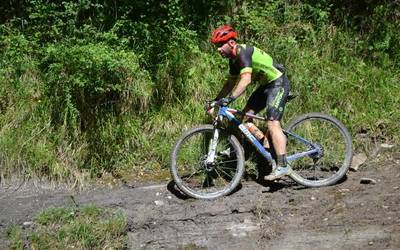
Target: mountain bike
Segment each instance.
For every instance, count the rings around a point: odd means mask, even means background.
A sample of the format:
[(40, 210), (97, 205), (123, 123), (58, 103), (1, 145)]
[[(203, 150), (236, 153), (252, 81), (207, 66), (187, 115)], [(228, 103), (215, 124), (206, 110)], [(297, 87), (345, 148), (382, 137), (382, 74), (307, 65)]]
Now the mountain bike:
[[(242, 112), (227, 106), (220, 106), (215, 102), (207, 104), (216, 109), (216, 114), (212, 124), (199, 125), (184, 132), (174, 145), (171, 156), (171, 166), (170, 171), (173, 179), (180, 190), (190, 197), (201, 199), (212, 199), (230, 194), (236, 189), (245, 170), (244, 148), (227, 124), (233, 125), (235, 129), (237, 128), (271, 165), (274, 170), (276, 163), (270, 151), (266, 149), (246, 127), (242, 122), (243, 118), (249, 118), (266, 121), (264, 117)], [(344, 125), (338, 120), (330, 115), (319, 113), (308, 113), (299, 116), (288, 122), (283, 131), (287, 138), (287, 160), (289, 165), (293, 170), (289, 177), (299, 184), (308, 187), (318, 187), (332, 185), (342, 179), (348, 170), (352, 159), (352, 142), (350, 134)]]

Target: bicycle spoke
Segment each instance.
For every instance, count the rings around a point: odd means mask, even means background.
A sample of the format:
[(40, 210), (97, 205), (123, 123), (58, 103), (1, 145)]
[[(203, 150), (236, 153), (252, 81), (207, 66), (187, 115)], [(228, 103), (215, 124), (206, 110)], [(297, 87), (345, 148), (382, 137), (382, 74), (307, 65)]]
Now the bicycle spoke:
[[(218, 180), (222, 179), (220, 180), (225, 181), (225, 185), (226, 183), (230, 183), (226, 181), (225, 178), (224, 179), (216, 168), (215, 170), (217, 174), (220, 178)], [(224, 172), (223, 170), (222, 172)]]
[(232, 177), (232, 175), (228, 173), (221, 168), (221, 172), (224, 174), (226, 175), (224, 176)]
[(216, 165), (220, 165), (228, 163), (237, 162), (237, 160), (230, 160), (228, 161), (224, 161), (216, 163), (214, 164)]
[(208, 187), (207, 188), (211, 186), (211, 176), (210, 178), (209, 174), (206, 173), (205, 175), (205, 179), (204, 179), (202, 187), (204, 188)]
[(202, 171), (200, 168), (199, 170), (193, 173), (188, 177), (183, 178), (185, 179), (189, 179), (195, 175), (195, 174), (203, 172)]

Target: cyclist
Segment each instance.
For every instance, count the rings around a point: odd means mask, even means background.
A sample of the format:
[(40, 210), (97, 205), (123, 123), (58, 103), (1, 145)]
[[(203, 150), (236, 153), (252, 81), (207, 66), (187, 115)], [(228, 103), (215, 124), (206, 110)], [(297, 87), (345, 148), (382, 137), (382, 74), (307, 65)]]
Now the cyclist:
[[(215, 99), (218, 102), (223, 105), (227, 105), (239, 97), (256, 76), (261, 76), (261, 80), (262, 84), (252, 93), (243, 111), (255, 114), (266, 108), (266, 113), (268, 133), (270, 133), (265, 135), (270, 137), (277, 156), (277, 166), (270, 175), (263, 177), (267, 180), (275, 180), (291, 173), (291, 168), (287, 165), (286, 154), (286, 137), (283, 132), (280, 123), (283, 114), (289, 91), (289, 81), (284, 73), (284, 69), (273, 63), (272, 57), (260, 49), (250, 45), (242, 44), (237, 44), (237, 34), (231, 26), (227, 25), (223, 25), (212, 31), (211, 43), (217, 46), (219, 53), (224, 57), (229, 59), (229, 77)], [(208, 113), (211, 114), (214, 110), (209, 108)]]

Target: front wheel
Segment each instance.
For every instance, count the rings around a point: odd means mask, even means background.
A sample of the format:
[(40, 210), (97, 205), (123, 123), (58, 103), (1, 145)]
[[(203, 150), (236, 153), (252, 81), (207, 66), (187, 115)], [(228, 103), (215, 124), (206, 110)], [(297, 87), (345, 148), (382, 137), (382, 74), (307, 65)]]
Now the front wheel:
[[(343, 178), (349, 168), (352, 158), (352, 142), (350, 134), (344, 125), (340, 121), (333, 117), (325, 114), (317, 113), (308, 113), (295, 118), (286, 126), (287, 134), (287, 144), (288, 154), (289, 164), (293, 170), (291, 177), (298, 183), (310, 187), (317, 187), (330, 185), (334, 184)], [(297, 154), (317, 149), (318, 152), (294, 159), (289, 157)]]
[(226, 195), (232, 192), (239, 184), (244, 171), (244, 155), (242, 147), (236, 137), (222, 130), (218, 130), (219, 135), (216, 147), (214, 161), (210, 162), (207, 161), (210, 145), (213, 141), (214, 129), (213, 125), (202, 125), (191, 129), (184, 133), (177, 141), (173, 149), (171, 157), (171, 175), (179, 189), (189, 196), (201, 199), (211, 199)]

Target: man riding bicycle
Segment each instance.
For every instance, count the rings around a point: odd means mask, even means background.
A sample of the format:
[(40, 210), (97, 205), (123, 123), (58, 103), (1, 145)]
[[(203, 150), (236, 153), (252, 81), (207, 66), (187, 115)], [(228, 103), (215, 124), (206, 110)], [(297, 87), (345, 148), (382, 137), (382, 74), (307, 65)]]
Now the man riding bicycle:
[[(267, 131), (266, 135), (271, 139), (277, 158), (277, 168), (273, 170), (271, 174), (265, 177), (266, 180), (275, 180), (291, 173), (291, 168), (287, 165), (286, 154), (286, 137), (283, 132), (280, 123), (288, 97), (290, 85), (289, 81), (284, 73), (282, 68), (273, 63), (272, 57), (263, 51), (253, 46), (237, 43), (237, 34), (230, 25), (222, 25), (212, 32), (211, 42), (218, 47), (218, 52), (224, 57), (229, 59), (229, 71), (230, 75), (215, 100), (221, 104), (226, 105), (232, 102), (240, 96), (251, 82), (255, 74), (261, 75), (261, 84), (251, 95), (244, 109), (244, 112), (255, 114), (266, 108), (267, 127)], [(209, 109), (208, 113), (212, 113), (214, 109)]]

